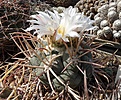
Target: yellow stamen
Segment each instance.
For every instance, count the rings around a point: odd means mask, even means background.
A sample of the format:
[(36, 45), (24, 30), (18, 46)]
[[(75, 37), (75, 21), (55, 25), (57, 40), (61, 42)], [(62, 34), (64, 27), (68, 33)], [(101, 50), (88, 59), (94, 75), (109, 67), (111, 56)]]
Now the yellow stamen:
[(60, 26), (57, 31), (58, 33), (62, 35), (62, 38), (64, 36), (65, 32), (65, 27), (61, 26)]

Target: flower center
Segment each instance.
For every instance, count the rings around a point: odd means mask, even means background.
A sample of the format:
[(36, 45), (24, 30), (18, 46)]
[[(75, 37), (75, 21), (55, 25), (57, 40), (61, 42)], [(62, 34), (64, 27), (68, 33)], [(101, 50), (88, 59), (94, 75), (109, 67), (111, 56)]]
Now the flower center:
[(62, 35), (62, 38), (64, 36), (65, 32), (65, 27), (61, 26), (60, 26), (57, 31), (58, 33)]

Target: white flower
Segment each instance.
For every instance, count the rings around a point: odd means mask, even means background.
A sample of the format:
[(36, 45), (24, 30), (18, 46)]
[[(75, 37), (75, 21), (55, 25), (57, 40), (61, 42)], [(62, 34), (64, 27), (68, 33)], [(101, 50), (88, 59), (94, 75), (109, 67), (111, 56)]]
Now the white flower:
[(25, 30), (28, 31), (35, 30), (34, 34), (37, 34), (39, 38), (44, 35), (53, 35), (56, 29), (58, 28), (59, 24), (60, 17), (57, 11), (54, 11), (54, 13), (49, 11), (47, 12), (49, 13), (41, 12), (43, 11), (38, 11), (38, 13), (40, 13), (35, 15), (29, 16), (33, 18), (33, 20), (29, 20), (27, 21), (31, 23), (30, 27)]
[(88, 16), (87, 18), (83, 13), (78, 13), (78, 9), (77, 8), (73, 8), (71, 5), (69, 8), (65, 9), (64, 10), (62, 13), (58, 13), (58, 12), (54, 10), (53, 12), (49, 11), (47, 11), (47, 13), (40, 11), (38, 11), (39, 14), (34, 15), (30, 16), (35, 19), (33, 20), (29, 20), (30, 24), (31, 23), (30, 27), (25, 30), (28, 31), (35, 30), (34, 35), (35, 33), (37, 34), (40, 39), (42, 37), (40, 36), (46, 35), (50, 35), (55, 37), (55, 40), (57, 40), (61, 39), (65, 41), (65, 42), (69, 42), (68, 38), (71, 37), (80, 37), (79, 31), (82, 32), (88, 30), (93, 29), (92, 23), (94, 22), (90, 20)]
[(80, 36), (76, 30), (78, 27), (81, 27), (81, 25), (82, 24), (78, 23), (80, 17), (81, 17), (79, 13), (77, 13), (77, 8), (72, 8), (70, 5), (70, 7), (64, 10), (63, 13), (59, 14), (61, 15), (61, 18), (59, 26), (57, 30), (57, 34), (56, 39), (57, 40), (61, 38), (66, 42), (70, 42), (68, 40), (68, 37), (80, 37)]

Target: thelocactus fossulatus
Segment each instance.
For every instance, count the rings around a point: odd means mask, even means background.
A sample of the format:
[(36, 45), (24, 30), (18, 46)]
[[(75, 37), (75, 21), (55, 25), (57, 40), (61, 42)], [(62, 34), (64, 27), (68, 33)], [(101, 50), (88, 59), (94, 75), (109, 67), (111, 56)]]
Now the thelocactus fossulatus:
[[(40, 68), (36, 68), (34, 71), (44, 84), (49, 85), (57, 91), (61, 91), (65, 88), (64, 84), (68, 84), (71, 88), (76, 88), (80, 86), (83, 82), (83, 74), (79, 69), (83, 70), (82, 71), (86, 70), (87, 74), (87, 77), (90, 77), (92, 73), (92, 64), (82, 63), (83, 61), (87, 62), (91, 62), (92, 60), (92, 56), (90, 52), (87, 53), (83, 55), (84, 51), (82, 50), (91, 48), (83, 41), (81, 43), (80, 40), (82, 37), (83, 32), (86, 31), (94, 29), (94, 25), (93, 27), (92, 25), (94, 21), (90, 20), (90, 18), (85, 16), (83, 13), (79, 13), (77, 8), (74, 8), (70, 6), (69, 8), (63, 10), (63, 12), (59, 13), (58, 12), (54, 10), (53, 12), (49, 11), (41, 12), (43, 11), (38, 11), (38, 14), (30, 16), (34, 19), (28, 20), (31, 24), (29, 28), (26, 29), (26, 31), (30, 31), (33, 30), (35, 35), (36, 34), (37, 34), (37, 38), (41, 40), (41, 43), (38, 43), (38, 47), (36, 48), (42, 48), (42, 53), (41, 51), (37, 49), (36, 52), (38, 56), (34, 55), (30, 58), (30, 64), (38, 66), (40, 66)], [(40, 76), (38, 75), (43, 74)]]

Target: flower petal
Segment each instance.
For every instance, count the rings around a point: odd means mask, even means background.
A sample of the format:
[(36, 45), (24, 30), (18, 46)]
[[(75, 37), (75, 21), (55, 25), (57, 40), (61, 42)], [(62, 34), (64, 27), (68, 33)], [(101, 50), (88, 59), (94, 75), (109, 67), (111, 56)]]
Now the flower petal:
[(72, 31), (67, 34), (66, 35), (66, 36), (75, 37), (80, 37), (80, 36), (77, 32), (73, 31)]

